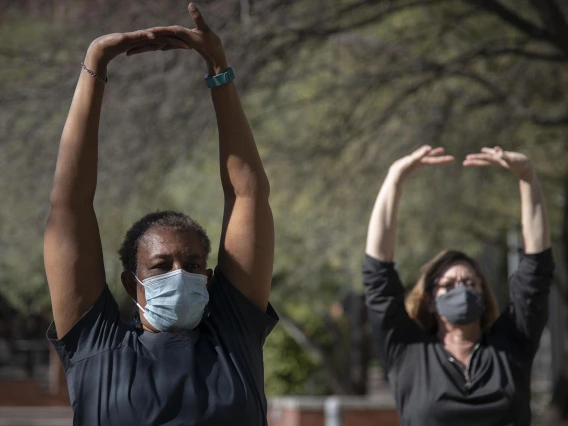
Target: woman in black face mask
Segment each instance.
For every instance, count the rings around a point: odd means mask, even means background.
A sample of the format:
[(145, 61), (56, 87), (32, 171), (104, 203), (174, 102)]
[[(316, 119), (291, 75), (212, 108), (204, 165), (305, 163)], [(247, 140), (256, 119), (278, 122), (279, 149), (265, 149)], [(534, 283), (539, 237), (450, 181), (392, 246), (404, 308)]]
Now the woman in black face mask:
[(524, 154), (504, 151), (500, 147), (482, 149), (481, 153), (468, 155), (462, 164), (469, 167), (499, 165), (518, 176), (521, 196), (524, 251), (518, 270), (510, 279), (510, 303), (500, 316), (490, 287), (477, 262), (463, 253), (456, 251), (443, 252), (426, 265), (418, 282), (405, 300), (404, 291), (393, 263), (395, 242), (397, 210), (404, 181), (412, 174), (425, 166), (434, 166), (451, 162), (455, 158), (444, 154), (444, 149), (425, 146), (392, 164), (381, 188), (370, 220), (363, 271), (370, 322), (393, 389), (402, 426), (429, 425), (530, 425), (530, 381), (531, 367), (548, 314), (548, 296), (554, 268), (546, 206), (533, 165)]

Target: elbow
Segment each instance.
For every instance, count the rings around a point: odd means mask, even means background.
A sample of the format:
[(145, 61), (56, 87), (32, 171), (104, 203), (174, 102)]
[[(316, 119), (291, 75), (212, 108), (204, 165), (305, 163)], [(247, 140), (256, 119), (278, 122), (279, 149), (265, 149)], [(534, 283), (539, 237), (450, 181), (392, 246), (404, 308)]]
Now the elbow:
[(242, 182), (224, 186), (224, 192), (226, 197), (247, 198), (264, 199), (268, 200), (270, 193), (270, 183), (265, 173), (261, 173), (263, 175), (251, 177)]
[(50, 194), (49, 200), (51, 209), (56, 209), (61, 206), (68, 202), (67, 199), (68, 197), (65, 196), (64, 192), (59, 189), (54, 187), (51, 191)]
[(49, 200), (50, 204), (51, 210), (58, 210), (64, 208), (75, 208), (87, 206), (92, 206), (94, 199), (94, 194), (83, 194), (79, 195), (75, 194), (71, 191), (61, 188), (53, 186), (55, 187), (51, 191)]
[(257, 197), (264, 198), (268, 199), (270, 195), (270, 190), (271, 190), (269, 181), (265, 173), (264, 172), (262, 178), (258, 181), (256, 185), (255, 192)]

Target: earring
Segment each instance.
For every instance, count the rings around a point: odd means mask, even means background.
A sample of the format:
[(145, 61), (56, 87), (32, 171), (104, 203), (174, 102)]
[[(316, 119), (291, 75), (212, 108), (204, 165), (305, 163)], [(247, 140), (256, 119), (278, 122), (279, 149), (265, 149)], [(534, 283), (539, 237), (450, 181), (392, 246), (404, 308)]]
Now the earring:
[(138, 310), (135, 310), (132, 315), (132, 319), (134, 323), (140, 323), (140, 316)]

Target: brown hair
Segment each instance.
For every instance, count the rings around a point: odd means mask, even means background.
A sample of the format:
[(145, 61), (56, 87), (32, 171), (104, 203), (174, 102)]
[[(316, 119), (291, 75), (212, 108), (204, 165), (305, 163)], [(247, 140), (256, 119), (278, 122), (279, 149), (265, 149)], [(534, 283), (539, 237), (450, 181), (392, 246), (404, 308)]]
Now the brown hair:
[(444, 250), (421, 268), (421, 275), (416, 284), (407, 296), (405, 300), (406, 309), (410, 317), (419, 325), (429, 333), (435, 333), (437, 330), (437, 322), (434, 313), (430, 312), (428, 308), (428, 304), (432, 297), (435, 279), (441, 275), (446, 269), (454, 264), (462, 262), (467, 264), (473, 268), (475, 272), (481, 279), (481, 284), (485, 301), (485, 311), (480, 319), (480, 323), (482, 331), (488, 331), (499, 315), (499, 310), (493, 292), (483, 271), (479, 263), (474, 259), (459, 251), (451, 250)]

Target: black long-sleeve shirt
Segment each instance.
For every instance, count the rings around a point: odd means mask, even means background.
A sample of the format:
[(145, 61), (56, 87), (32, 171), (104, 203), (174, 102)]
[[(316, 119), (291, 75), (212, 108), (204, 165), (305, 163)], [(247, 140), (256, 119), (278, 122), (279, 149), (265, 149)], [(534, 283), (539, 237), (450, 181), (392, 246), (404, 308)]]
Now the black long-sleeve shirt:
[(510, 280), (510, 303), (487, 333), (475, 347), (468, 366), (463, 366), (448, 353), (434, 335), (427, 333), (408, 316), (404, 304), (404, 290), (393, 263), (383, 262), (369, 256), (365, 257), (363, 270), (367, 307), (372, 328), (382, 359), (386, 366), (389, 381), (394, 392), (402, 426), (443, 426), (450, 425), (519, 426), (530, 425), (530, 387), (531, 367), (548, 314), (548, 297), (554, 269), (552, 253), (549, 249), (541, 253), (523, 256), (518, 269)]

